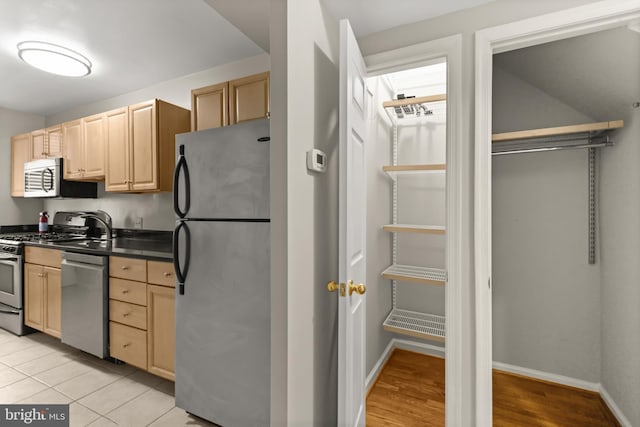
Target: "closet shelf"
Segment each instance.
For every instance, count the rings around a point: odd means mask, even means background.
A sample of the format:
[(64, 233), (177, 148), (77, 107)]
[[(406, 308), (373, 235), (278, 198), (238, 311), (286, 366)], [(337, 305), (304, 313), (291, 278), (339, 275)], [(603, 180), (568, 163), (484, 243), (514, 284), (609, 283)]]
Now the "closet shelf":
[(580, 134), (611, 130), (624, 127), (624, 120), (616, 120), (614, 121), (609, 121), (583, 124), (557, 127), (534, 129), (521, 131), (492, 134), (492, 143), (538, 138), (559, 136), (563, 135)]
[(382, 170), (388, 174), (391, 179), (396, 180), (398, 175), (409, 175), (422, 174), (441, 173), (446, 171), (446, 164), (422, 164), (420, 165), (393, 165), (383, 166)]
[(404, 224), (389, 224), (383, 226), (383, 231), (394, 232), (403, 232), (425, 234), (445, 234), (445, 226), (424, 225)]
[(437, 95), (409, 98), (387, 101), (383, 102), (383, 107), (386, 108), (396, 107), (400, 107), (419, 104), (446, 101), (446, 94), (437, 94)]
[(416, 312), (394, 308), (383, 323), (383, 328), (388, 331), (424, 339), (442, 342), (445, 342), (445, 317), (437, 315)]
[(445, 270), (441, 269), (395, 264), (392, 265), (382, 272), (382, 276), (386, 279), (434, 285), (444, 286), (447, 279), (447, 274)]

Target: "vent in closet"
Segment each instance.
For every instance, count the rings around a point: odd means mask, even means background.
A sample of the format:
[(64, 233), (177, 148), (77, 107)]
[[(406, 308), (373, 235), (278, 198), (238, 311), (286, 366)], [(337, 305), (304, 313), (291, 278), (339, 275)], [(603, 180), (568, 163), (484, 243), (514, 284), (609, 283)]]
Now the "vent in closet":
[(442, 62), (428, 66), (390, 74), (382, 77), (393, 94), (392, 99), (383, 100), (382, 107), (392, 127), (392, 149), (391, 164), (381, 165), (381, 171), (389, 176), (392, 195), (392, 223), (382, 226), (383, 231), (392, 233), (392, 263), (382, 271), (382, 277), (391, 281), (392, 291), (392, 307), (383, 324), (384, 330), (429, 340), (445, 342), (444, 300), (447, 277), (444, 258), (446, 225), (444, 208), (445, 204), (446, 166), (446, 63)]

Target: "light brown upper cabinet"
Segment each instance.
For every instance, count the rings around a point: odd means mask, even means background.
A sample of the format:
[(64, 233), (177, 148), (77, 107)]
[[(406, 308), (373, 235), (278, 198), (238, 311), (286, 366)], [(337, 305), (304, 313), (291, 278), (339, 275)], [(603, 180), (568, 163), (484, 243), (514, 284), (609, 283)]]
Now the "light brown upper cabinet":
[(106, 191), (129, 191), (129, 165), (130, 161), (129, 138), (129, 122), (128, 107), (123, 107), (106, 113), (106, 141), (107, 139), (105, 186)]
[(230, 96), (229, 109), (230, 124), (236, 124), (251, 120), (268, 117), (269, 109), (269, 72), (258, 74), (234, 80), (229, 81), (229, 92)]
[(228, 82), (222, 83), (192, 90), (191, 95), (192, 114), (191, 115), (191, 130), (196, 131), (229, 125), (228, 109), (228, 94), (229, 86)]
[(104, 168), (104, 155), (105, 133), (104, 127), (105, 119), (104, 114), (98, 114), (62, 124), (63, 137), (64, 167), (64, 179), (75, 180), (102, 181), (105, 175)]
[(24, 163), (31, 160), (31, 133), (26, 133), (11, 137), (11, 196), (16, 197), (24, 197)]
[(90, 180), (103, 180), (105, 176), (105, 126), (105, 114), (98, 114), (92, 116), (86, 117), (82, 119), (83, 133), (83, 157), (84, 165), (82, 169), (82, 178)]
[(63, 157), (63, 146), (62, 125), (56, 125), (45, 129), (46, 141), (46, 148), (45, 152), (47, 157)]
[(40, 129), (31, 133), (31, 147), (32, 159), (42, 159), (47, 157), (46, 138), (46, 134), (44, 129)]
[(160, 100), (155, 99), (106, 113), (106, 134), (107, 142), (105, 191), (131, 192), (172, 191), (173, 170), (175, 165), (175, 134), (190, 131), (190, 111)]
[(63, 157), (62, 148), (62, 129), (61, 124), (47, 128), (31, 132), (31, 148), (32, 160), (53, 157)]
[(196, 131), (235, 124), (251, 120), (267, 117), (269, 112), (269, 72), (266, 72), (192, 90), (191, 95), (192, 116), (191, 121), (192, 131)]

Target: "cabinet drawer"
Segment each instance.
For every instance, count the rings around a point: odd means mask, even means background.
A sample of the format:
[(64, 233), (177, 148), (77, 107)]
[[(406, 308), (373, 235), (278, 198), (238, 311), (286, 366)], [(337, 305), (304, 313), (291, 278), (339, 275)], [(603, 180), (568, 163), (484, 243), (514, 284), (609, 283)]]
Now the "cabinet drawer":
[(110, 256), (110, 262), (109, 275), (113, 277), (144, 282), (146, 282), (147, 278), (146, 260), (140, 259), (118, 257)]
[(175, 280), (173, 264), (168, 262), (151, 261), (147, 261), (148, 277), (148, 282), (154, 284), (166, 286), (175, 287)]
[(115, 278), (110, 278), (109, 285), (109, 297), (116, 300), (145, 306), (147, 305), (146, 288), (146, 284), (132, 281)]
[(57, 250), (38, 247), (26, 246), (25, 249), (25, 262), (35, 264), (53, 267), (56, 268), (61, 268), (61, 251)]
[(146, 330), (147, 328), (147, 311), (146, 307), (114, 300), (109, 300), (109, 320), (121, 323), (127, 325)]
[(123, 361), (129, 364), (147, 370), (147, 340), (146, 331), (123, 325), (114, 322), (110, 322), (110, 356)]

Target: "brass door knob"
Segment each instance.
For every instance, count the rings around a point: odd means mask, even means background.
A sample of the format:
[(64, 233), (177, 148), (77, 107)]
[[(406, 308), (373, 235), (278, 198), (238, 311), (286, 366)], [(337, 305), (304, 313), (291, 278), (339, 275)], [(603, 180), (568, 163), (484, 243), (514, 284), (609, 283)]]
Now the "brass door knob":
[(331, 281), (327, 283), (327, 288), (328, 292), (334, 292), (338, 290), (339, 288), (340, 292), (340, 296), (343, 297), (345, 296), (345, 287), (344, 283), (340, 284), (334, 281)]
[(365, 294), (366, 290), (366, 286), (363, 284), (354, 285), (353, 280), (349, 280), (349, 294), (350, 296), (355, 292), (361, 295)]

